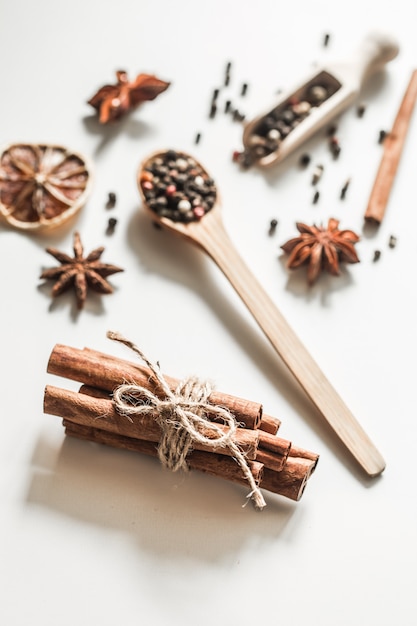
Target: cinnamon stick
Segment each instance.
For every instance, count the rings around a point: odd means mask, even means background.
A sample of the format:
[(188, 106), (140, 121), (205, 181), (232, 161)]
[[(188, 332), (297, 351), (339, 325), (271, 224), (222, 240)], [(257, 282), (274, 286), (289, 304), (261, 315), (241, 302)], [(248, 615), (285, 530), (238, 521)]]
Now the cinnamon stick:
[[(111, 392), (122, 383), (127, 382), (146, 387), (156, 395), (160, 397), (162, 393), (153, 378), (150, 370), (144, 365), (117, 358), (88, 348), (82, 350), (63, 345), (58, 343), (53, 349), (48, 362), (47, 372)], [(209, 398), (209, 403), (227, 408), (234, 416), (237, 422), (243, 424), (247, 428), (255, 430), (259, 428), (262, 418), (262, 405), (258, 403), (213, 390)], [(172, 390), (176, 389), (180, 381), (169, 376), (163, 376)], [(267, 423), (271, 425), (272, 421), (268, 418)]]
[(279, 494), (296, 501), (300, 499), (305, 489), (306, 485), (315, 465), (313, 460), (301, 458), (296, 458), (289, 456), (282, 472), (276, 472), (265, 467), (260, 486), (260, 487), (269, 491)]
[(319, 454), (310, 451), (300, 447), (292, 444), (289, 455), (293, 458), (303, 458), (312, 461), (310, 475), (315, 471), (317, 464), (319, 460)]
[[(65, 427), (65, 431), (67, 435), (94, 442), (132, 451), (141, 453), (153, 457), (157, 457), (157, 448), (154, 442), (136, 439), (89, 426), (78, 424), (66, 419), (63, 422)], [(187, 455), (187, 463), (191, 469), (198, 470), (213, 476), (218, 477), (247, 486), (247, 480), (242, 471), (241, 467), (231, 457), (210, 452), (194, 450)], [(259, 484), (263, 471), (263, 465), (256, 461), (248, 461), (249, 467), (256, 482)]]
[(281, 422), (278, 418), (268, 415), (262, 412), (262, 415), (259, 426), (259, 429), (274, 435), (278, 432)]
[(414, 70), (404, 95), (392, 128), (392, 129), (385, 138), (383, 144), (383, 153), (364, 217), (367, 222), (380, 224), (384, 216), (389, 197), (400, 160), (409, 125), (417, 97), (417, 70)]
[[(48, 385), (45, 389), (44, 398), (44, 412), (62, 417), (80, 425), (89, 426), (102, 430), (130, 437), (158, 443), (161, 437), (161, 428), (152, 416), (143, 416), (139, 419), (131, 421), (117, 413), (111, 400), (63, 389)], [(259, 431), (237, 428), (235, 435), (235, 442), (245, 454), (248, 459), (254, 460), (257, 454)], [(194, 446), (196, 450), (206, 451), (226, 455), (231, 455), (230, 449), (226, 446), (213, 448), (195, 441)], [(216, 435), (210, 427), (208, 421), (208, 428), (201, 433), (208, 438), (214, 439)], [(222, 430), (228, 430), (222, 424), (216, 424)]]

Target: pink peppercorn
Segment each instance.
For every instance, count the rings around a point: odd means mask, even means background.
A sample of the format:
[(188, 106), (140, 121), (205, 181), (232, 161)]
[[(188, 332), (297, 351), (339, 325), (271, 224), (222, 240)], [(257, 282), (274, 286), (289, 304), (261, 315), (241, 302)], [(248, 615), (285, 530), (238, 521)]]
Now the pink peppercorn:
[(203, 207), (201, 206), (197, 206), (193, 208), (193, 213), (197, 218), (201, 218), (205, 215), (205, 211)]
[(166, 195), (172, 196), (171, 195), (175, 194), (176, 190), (177, 190), (175, 185), (171, 184), (166, 187)]

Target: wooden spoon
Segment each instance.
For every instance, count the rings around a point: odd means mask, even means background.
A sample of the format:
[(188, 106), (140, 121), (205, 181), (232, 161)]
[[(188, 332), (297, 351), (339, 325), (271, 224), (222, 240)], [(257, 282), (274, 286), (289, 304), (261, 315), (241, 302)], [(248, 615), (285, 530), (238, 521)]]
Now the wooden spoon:
[[(336, 434), (367, 474), (371, 476), (377, 476), (385, 469), (385, 463), (381, 455), (325, 376), (300, 340), (239, 255), (226, 232), (222, 219), (218, 191), (214, 207), (199, 219), (187, 222), (178, 221), (160, 215), (150, 207), (143, 188), (144, 173), (149, 176), (149, 167), (156, 158), (164, 158), (167, 151), (160, 151), (152, 154), (139, 167), (137, 180), (144, 207), (149, 213), (154, 222), (196, 245), (209, 255), (228, 279), (251, 313), (277, 352)], [(181, 159), (193, 158), (183, 152), (176, 152)], [(208, 175), (205, 169), (194, 159), (195, 163)]]

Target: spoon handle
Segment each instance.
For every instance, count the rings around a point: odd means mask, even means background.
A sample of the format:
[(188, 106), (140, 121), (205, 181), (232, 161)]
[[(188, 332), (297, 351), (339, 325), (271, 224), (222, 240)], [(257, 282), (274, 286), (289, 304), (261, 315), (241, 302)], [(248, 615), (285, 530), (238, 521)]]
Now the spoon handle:
[(214, 261), (235, 289), (274, 348), (330, 426), (368, 475), (376, 476), (383, 472), (385, 463), (381, 455), (307, 350), (268, 295), (246, 265), (238, 253), (219, 219), (210, 219), (208, 214), (205, 219), (205, 228), (199, 230), (198, 243)]

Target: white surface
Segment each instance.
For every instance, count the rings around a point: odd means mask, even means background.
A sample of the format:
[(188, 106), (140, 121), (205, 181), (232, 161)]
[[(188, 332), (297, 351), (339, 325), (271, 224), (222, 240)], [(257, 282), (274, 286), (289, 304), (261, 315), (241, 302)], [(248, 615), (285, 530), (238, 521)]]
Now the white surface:
[[(0, 451), (1, 623), (10, 626), (176, 624), (284, 624), (288, 626), (387, 626), (415, 624), (415, 564), (417, 556), (414, 467), (417, 428), (415, 403), (416, 303), (416, 206), (417, 118), (413, 120), (384, 222), (375, 234), (363, 233), (363, 216), (380, 157), (379, 130), (390, 128), (417, 59), (415, 32), (417, 12), (410, 1), (384, 2), (276, 2), (106, 1), (1, 1), (0, 44), (2, 62), (1, 137), (4, 142), (58, 142), (93, 157), (97, 171), (93, 195), (75, 223), (61, 234), (38, 238), (0, 227), (1, 293), (0, 359), (2, 390)], [(60, 419), (42, 414), (44, 384), (66, 384), (45, 373), (48, 356), (55, 343), (92, 347), (128, 358), (127, 352), (105, 338), (107, 328), (124, 332), (174, 377), (193, 373), (213, 379), (220, 390), (263, 402), (266, 411), (282, 418), (281, 436), (321, 454), (320, 463), (299, 504), (266, 493), (268, 506), (261, 514), (242, 506), (247, 490), (194, 473), (181, 477), (164, 472), (153, 460), (64, 438)], [(221, 190), (226, 226), (238, 249), (388, 461), (381, 479), (367, 480), (321, 424), (318, 417), (224, 278), (198, 250), (154, 229), (140, 209), (135, 180), (137, 165), (151, 150), (175, 147), (193, 152), (211, 172)], [(268, 173), (240, 171), (231, 160), (232, 150), (240, 147), (241, 126), (220, 112), (214, 121), (207, 118), (213, 88), (221, 86), (227, 61), (233, 62), (230, 88), (221, 91), (249, 115), (315, 63), (347, 55), (370, 30), (382, 29), (399, 38), (401, 53), (361, 94), (368, 107), (360, 120), (352, 106), (340, 119), (338, 132), (343, 152), (334, 162), (323, 137), (308, 143), (313, 162), (307, 171), (298, 171), (297, 155)], [(278, 246), (295, 234), (295, 221), (322, 222), (332, 216), (363, 236), (357, 247), (362, 263), (345, 268), (339, 278), (324, 277), (313, 289), (306, 289), (303, 272), (287, 274)], [(43, 249), (50, 244), (70, 253), (75, 226), (80, 232), (87, 251), (105, 244), (103, 260), (126, 268), (110, 279), (116, 290), (112, 296), (91, 298), (77, 317), (71, 293), (50, 304), (50, 283), (42, 286), (37, 276), (55, 262)], [(156, 74), (173, 85), (154, 102), (145, 104), (118, 126), (98, 129), (86, 100), (119, 69)], [(312, 205), (311, 170), (319, 161), (325, 165), (318, 204)], [(117, 193), (117, 206), (111, 213), (104, 208), (109, 190)], [(110, 214), (119, 220), (113, 237), (104, 235)], [(280, 220), (275, 237), (266, 235), (271, 217)], [(344, 202), (338, 196), (346, 178), (353, 178)], [(248, 81), (248, 96), (239, 98), (240, 84)], [(399, 239), (395, 250), (387, 246), (391, 233)], [(372, 263), (374, 249), (382, 249), (380, 262)], [(328, 48), (321, 45), (326, 31), (332, 36)], [(193, 145), (196, 131), (203, 133), (200, 145)]]

